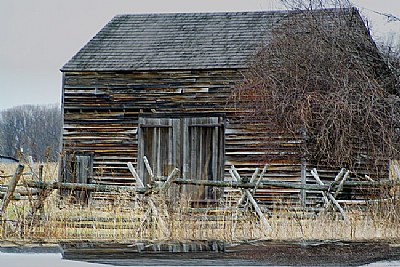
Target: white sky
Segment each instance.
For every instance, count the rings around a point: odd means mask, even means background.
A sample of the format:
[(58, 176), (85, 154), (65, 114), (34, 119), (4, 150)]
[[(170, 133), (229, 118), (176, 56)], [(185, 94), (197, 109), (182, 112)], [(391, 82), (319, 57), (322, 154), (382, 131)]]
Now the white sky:
[[(61, 74), (59, 69), (115, 15), (127, 13), (189, 12), (236, 11), (273, 10), (279, 8), (279, 0), (117, 0), (1, 0), (0, 5), (0, 110), (23, 104), (42, 104), (59, 103), (61, 98)], [(387, 38), (388, 34), (400, 36), (400, 22), (388, 22), (384, 17), (376, 14), (370, 10), (387, 13), (400, 17), (400, 0), (352, 0), (354, 4), (359, 7), (362, 13), (369, 18), (375, 40)]]

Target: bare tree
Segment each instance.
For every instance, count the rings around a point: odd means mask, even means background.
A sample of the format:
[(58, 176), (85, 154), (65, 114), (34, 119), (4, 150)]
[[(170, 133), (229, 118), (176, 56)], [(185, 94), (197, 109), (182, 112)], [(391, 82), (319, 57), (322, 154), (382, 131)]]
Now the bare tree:
[(386, 63), (397, 78), (398, 83), (397, 87), (400, 87), (399, 80), (400, 82), (400, 40), (396, 40), (391, 36), (379, 44), (379, 48)]
[(244, 117), (245, 121), (257, 119), (267, 121), (277, 130), (289, 131), (296, 135), (303, 135), (305, 139), (303, 153), (308, 160), (317, 164), (355, 168), (357, 164), (382, 160), (398, 156), (399, 144), (397, 133), (400, 111), (397, 99), (398, 90), (396, 80), (377, 49), (356, 9), (349, 8), (349, 1), (328, 1), (329, 6), (342, 7), (338, 9), (318, 9), (326, 6), (327, 1), (307, 1), (297, 0), (284, 2), (293, 4), (295, 9), (300, 8), (307, 10), (302, 12), (292, 12), (275, 28), (270, 42), (259, 50), (249, 70), (245, 75), (245, 80), (234, 93), (233, 98), (242, 109), (250, 111)]
[(0, 113), (0, 153), (6, 155), (19, 158), (22, 151), (24, 155), (32, 156), (37, 161), (53, 160), (57, 159), (58, 146), (60, 137), (60, 133), (62, 125), (62, 118), (60, 109), (58, 105), (39, 106), (31, 105), (25, 105), (8, 109)]
[(286, 8), (294, 10), (311, 10), (329, 8), (349, 8), (353, 6), (349, 0), (282, 0), (280, 1)]

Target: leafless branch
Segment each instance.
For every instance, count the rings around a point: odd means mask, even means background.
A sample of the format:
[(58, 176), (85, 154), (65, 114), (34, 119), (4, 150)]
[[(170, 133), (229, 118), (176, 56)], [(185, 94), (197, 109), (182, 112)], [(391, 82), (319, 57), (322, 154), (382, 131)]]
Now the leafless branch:
[[(274, 30), (271, 42), (259, 51), (245, 76), (245, 80), (234, 93), (233, 98), (242, 110), (247, 110), (244, 120), (260, 120), (268, 121), (276, 131), (289, 131), (295, 134), (303, 133), (306, 140), (302, 151), (309, 161), (319, 164), (354, 168), (358, 165), (399, 156), (399, 141), (398, 136), (400, 108), (396, 97), (397, 91), (395, 79), (382, 58), (356, 10), (352, 9), (318, 10), (309, 9), (309, 11), (291, 13), (284, 22)], [(297, 5), (306, 1), (291, 1)]]

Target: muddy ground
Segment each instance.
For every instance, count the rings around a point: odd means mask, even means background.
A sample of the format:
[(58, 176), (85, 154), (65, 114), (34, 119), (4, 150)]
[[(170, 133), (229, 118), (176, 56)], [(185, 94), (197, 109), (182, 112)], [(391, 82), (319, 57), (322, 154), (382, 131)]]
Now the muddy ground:
[(119, 245), (102, 245), (84, 249), (78, 247), (74, 248), (66, 248), (64, 252), (64, 257), (68, 259), (79, 259), (91, 262), (102, 263), (106, 263), (116, 265), (134, 265), (141, 262), (146, 264), (146, 260), (150, 260), (151, 265), (222, 265), (242, 265), (285, 266), (358, 266), (383, 260), (400, 260), (400, 243), (388, 242), (338, 242), (256, 242), (237, 244), (224, 244), (208, 243), (209, 247), (209, 251), (200, 251), (178, 252), (166, 251), (158, 246), (158, 251), (152, 251), (150, 246), (140, 252), (135, 249), (135, 245), (117, 244)]
[(232, 252), (227, 252), (232, 258), (245, 259), (250, 259), (255, 260), (265, 265), (288, 266), (358, 266), (383, 260), (400, 260), (400, 245), (384, 242), (328, 242), (275, 243), (274, 243), (260, 243), (241, 245), (235, 250), (234, 248)]
[(247, 265), (255, 266), (259, 265), (268, 266), (358, 266), (384, 260), (400, 260), (400, 242), (342, 242), (338, 241), (324, 242), (313, 241), (301, 242), (275, 242), (269, 241), (234, 244), (226, 244), (219, 242), (204, 241), (203, 243), (178, 243), (173, 246), (169, 245), (130, 244), (98, 243), (87, 242), (62, 244), (56, 249), (53, 244), (50, 249), (46, 249), (46, 245), (39, 245), (22, 246), (6, 244), (0, 244), (0, 252), (34, 252), (47, 251), (62, 252), (65, 259), (122, 266), (135, 265), (176, 265), (182, 266), (205, 265)]

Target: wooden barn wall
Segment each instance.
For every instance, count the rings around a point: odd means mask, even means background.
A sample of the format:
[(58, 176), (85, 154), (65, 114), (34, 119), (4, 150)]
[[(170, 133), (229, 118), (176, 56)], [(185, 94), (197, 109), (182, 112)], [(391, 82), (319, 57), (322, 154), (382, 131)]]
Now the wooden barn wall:
[[(242, 176), (250, 177), (256, 167), (262, 167), (266, 162), (270, 165), (265, 179), (284, 181), (315, 183), (309, 173), (312, 165), (302, 168), (302, 160), (300, 152), (301, 138), (288, 133), (272, 131), (269, 126), (259, 121), (244, 124), (236, 115), (235, 106), (228, 104), (232, 88), (242, 77), (241, 70), (200, 70), (196, 71), (107, 72), (65, 72), (63, 89), (64, 121), (63, 143), (65, 159), (78, 155), (84, 158), (87, 165), (94, 169), (88, 172), (88, 183), (131, 185), (135, 182), (127, 167), (127, 161), (137, 165), (138, 157), (138, 125), (139, 115), (144, 113), (199, 114), (225, 113), (225, 180), (230, 181), (229, 169), (233, 164)], [(305, 200), (305, 192), (295, 189), (284, 189), (272, 188), (257, 191), (255, 195), (260, 202), (270, 205), (274, 204), (278, 198), (282, 201), (311, 204), (313, 194), (309, 194), (311, 203)], [(340, 168), (321, 171), (322, 179), (331, 182)], [(64, 160), (65, 167), (60, 177), (62, 181), (76, 182), (73, 177), (68, 176), (66, 171), (68, 160)], [(84, 156), (92, 158), (90, 162)]]
[[(265, 178), (286, 181), (300, 181), (301, 167), (300, 155), (298, 150), (299, 140), (293, 140), (293, 135), (282, 133), (269, 133), (267, 138), (261, 139), (260, 136), (268, 130), (268, 126), (256, 121), (252, 124), (244, 124), (235, 118), (235, 108), (229, 105), (229, 99), (232, 88), (236, 82), (242, 78), (240, 70), (204, 70), (200, 71), (124, 72), (64, 72), (63, 102), (64, 106), (64, 126), (63, 143), (65, 156), (72, 154), (93, 155), (93, 178), (88, 182), (97, 182), (107, 184), (133, 184), (134, 180), (127, 167), (127, 162), (137, 163), (138, 147), (138, 118), (141, 113), (195, 113), (199, 114), (226, 113), (225, 138), (225, 179), (230, 180), (228, 169), (234, 164), (242, 176), (250, 176), (256, 167), (261, 167), (268, 161), (271, 165)], [(298, 190), (280, 190), (272, 189), (257, 191), (257, 198), (268, 200), (271, 194), (298, 195)], [(64, 174), (63, 180), (73, 180)]]

